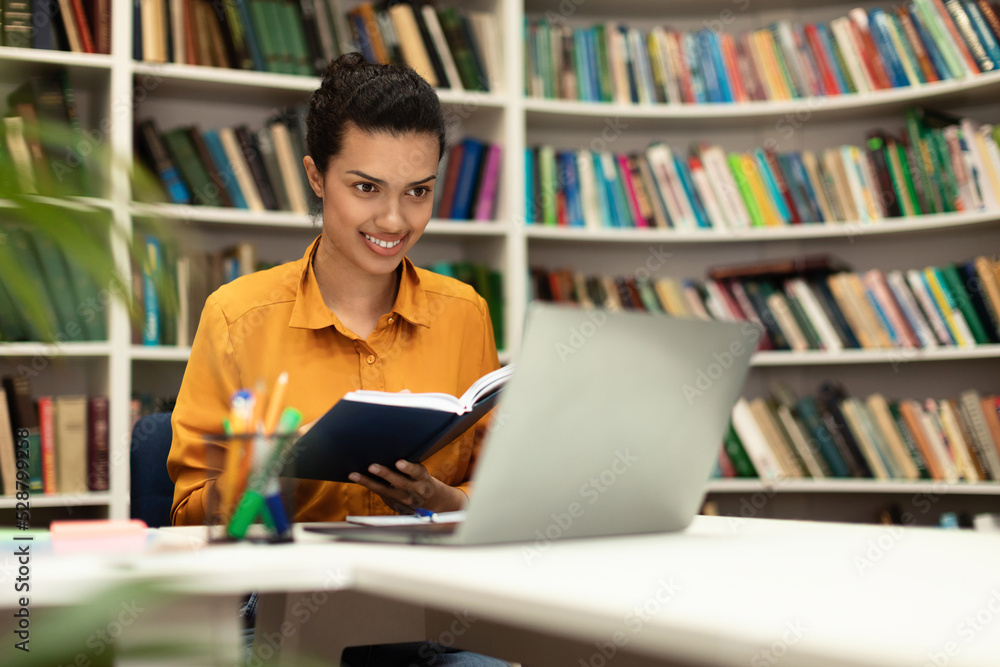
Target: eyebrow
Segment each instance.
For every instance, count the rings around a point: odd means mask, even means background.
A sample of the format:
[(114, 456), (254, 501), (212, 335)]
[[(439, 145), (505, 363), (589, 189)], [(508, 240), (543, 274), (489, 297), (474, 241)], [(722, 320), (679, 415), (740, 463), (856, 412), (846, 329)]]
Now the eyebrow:
[[(380, 186), (386, 186), (387, 182), (358, 170), (348, 170), (347, 173), (354, 174), (366, 179), (370, 180)], [(423, 179), (408, 183), (406, 187), (409, 187), (423, 184), (431, 180), (436, 179), (436, 175), (431, 175)]]

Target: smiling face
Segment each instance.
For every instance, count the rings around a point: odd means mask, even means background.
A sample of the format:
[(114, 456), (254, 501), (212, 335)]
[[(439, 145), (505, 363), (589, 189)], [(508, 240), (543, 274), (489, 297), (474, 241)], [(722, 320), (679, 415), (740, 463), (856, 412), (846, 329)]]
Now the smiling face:
[(386, 133), (368, 133), (348, 124), (340, 152), (329, 160), (325, 173), (320, 173), (310, 157), (304, 160), (312, 189), (323, 201), (323, 223), (321, 247), (325, 259), (331, 261), (338, 269), (375, 276), (391, 274), (397, 268), (403, 257), (420, 237), (431, 217), (434, 187), (439, 155), (439, 144), (436, 135), (412, 132), (397, 137)]

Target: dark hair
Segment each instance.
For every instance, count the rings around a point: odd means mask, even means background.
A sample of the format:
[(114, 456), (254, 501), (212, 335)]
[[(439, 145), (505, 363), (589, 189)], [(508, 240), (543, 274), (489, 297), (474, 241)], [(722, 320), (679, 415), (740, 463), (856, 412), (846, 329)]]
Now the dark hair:
[(435, 134), (439, 142), (439, 161), (445, 150), (445, 124), (438, 97), (432, 86), (408, 66), (377, 64), (366, 61), (360, 53), (355, 52), (343, 55), (331, 62), (324, 73), (321, 85), (310, 97), (308, 106), (306, 143), (310, 154), (321, 174), (325, 172), (330, 159), (339, 154), (348, 122), (364, 131), (373, 133), (384, 132), (396, 136), (412, 132)]

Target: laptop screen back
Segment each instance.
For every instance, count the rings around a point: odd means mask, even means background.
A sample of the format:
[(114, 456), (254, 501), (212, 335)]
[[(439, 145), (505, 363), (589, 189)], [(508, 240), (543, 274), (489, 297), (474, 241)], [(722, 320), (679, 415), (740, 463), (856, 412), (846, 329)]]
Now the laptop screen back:
[(467, 516), (456, 536), (459, 543), (540, 542), (566, 538), (682, 530), (689, 524), (702, 502), (705, 485), (717, 457), (732, 407), (739, 395), (756, 341), (756, 331), (749, 325), (681, 319), (630, 312), (607, 312), (535, 303), (530, 308), (519, 366), (502, 394), (477, 470)]

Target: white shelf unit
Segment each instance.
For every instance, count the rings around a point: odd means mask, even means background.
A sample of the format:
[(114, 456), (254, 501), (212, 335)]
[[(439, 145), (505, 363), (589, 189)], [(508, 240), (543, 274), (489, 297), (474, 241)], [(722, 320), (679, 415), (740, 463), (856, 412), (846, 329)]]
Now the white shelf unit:
[[(681, 29), (698, 29), (730, 12), (725, 30), (734, 32), (785, 17), (824, 20), (846, 13), (854, 4), (805, 5), (795, 0), (768, 0), (749, 6), (726, 0), (680, 0), (667, 4), (655, 0), (566, 2), (555, 0), (478, 0), (470, 6), (497, 15), (503, 44), (504, 90), (486, 94), (439, 91), (453, 130), (501, 143), (505, 153), (497, 220), (481, 224), (434, 220), (413, 253), (415, 261), (471, 259), (504, 270), (506, 361), (517, 359), (528, 290), (528, 268), (570, 266), (594, 273), (633, 273), (654, 250), (671, 255), (660, 271), (677, 276), (703, 277), (708, 266), (823, 251), (838, 255), (859, 268), (909, 268), (950, 261), (995, 249), (1000, 212), (956, 214), (884, 221), (869, 225), (815, 225), (725, 233), (713, 231), (552, 229), (524, 225), (524, 148), (544, 142), (563, 148), (589, 145), (612, 120), (620, 124), (609, 150), (639, 150), (654, 138), (682, 148), (693, 140), (707, 140), (731, 150), (745, 150), (777, 138), (779, 150), (826, 147), (845, 142), (862, 144), (864, 131), (880, 124), (901, 125), (901, 109), (918, 101), (970, 114), (983, 121), (1000, 122), (994, 102), (1000, 89), (1000, 73), (909, 89), (839, 97), (731, 105), (612, 105), (526, 98), (523, 94), (523, 20), (551, 12), (575, 26), (612, 20), (642, 26), (667, 23)], [(316, 78), (169, 64), (137, 63), (131, 59), (132, 12), (129, 3), (112, 3), (113, 54), (107, 57), (0, 47), (0, 88), (4, 93), (33, 72), (65, 67), (85, 107), (84, 127), (105, 129), (104, 138), (126, 164), (131, 162), (134, 121), (153, 116), (162, 129), (193, 122), (209, 128), (244, 123), (257, 128), (276, 107), (303, 102), (320, 81)], [(119, 306), (110, 311), (108, 344), (64, 345), (57, 350), (34, 344), (0, 346), (0, 363), (9, 365), (41, 355), (61, 370), (40, 381), (45, 391), (64, 385), (107, 394), (111, 399), (111, 491), (97, 499), (108, 517), (122, 518), (128, 515), (129, 399), (134, 391), (176, 392), (189, 349), (133, 346), (127, 314)], [(970, 350), (904, 351), (846, 351), (837, 355), (818, 353), (763, 353), (755, 355), (747, 395), (761, 395), (773, 378), (787, 380), (799, 391), (812, 391), (820, 378), (840, 378), (854, 395), (877, 391), (896, 396), (949, 394), (970, 386), (997, 391), (998, 350), (993, 346)], [(280, 212), (252, 213), (231, 209), (132, 203), (127, 176), (115, 172), (109, 191), (101, 202), (127, 236), (149, 216), (175, 221), (189, 242), (216, 249), (246, 238), (267, 247), (261, 257), (273, 261), (298, 258), (319, 227), (312, 217)], [(841, 495), (863, 503), (879, 494), (901, 493), (860, 483), (855, 487), (816, 481), (814, 486), (783, 486), (778, 497)], [(731, 497), (758, 492), (752, 483), (712, 482), (710, 494)], [(127, 249), (119, 242), (115, 247), (120, 269), (128, 271)], [(974, 499), (992, 494), (984, 485), (961, 495)], [(780, 122), (797, 119), (793, 136), (785, 137)]]

